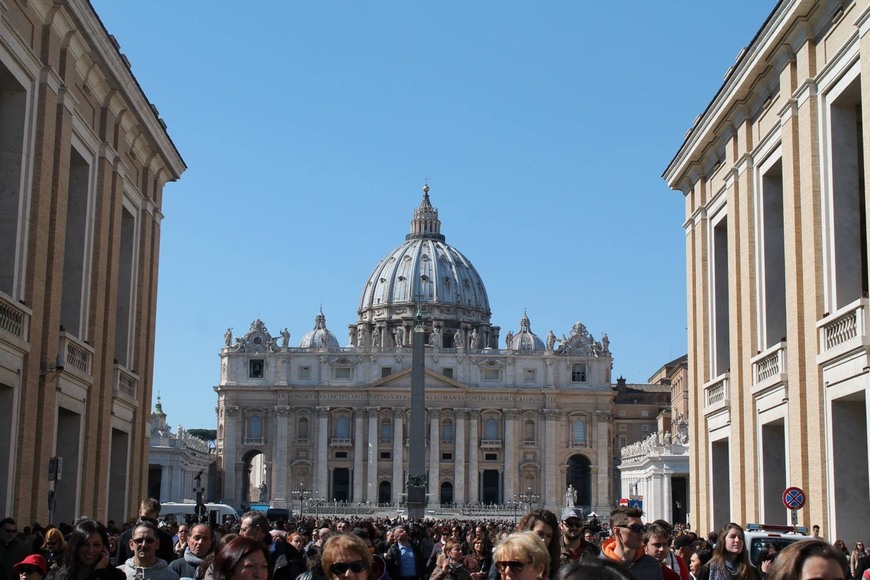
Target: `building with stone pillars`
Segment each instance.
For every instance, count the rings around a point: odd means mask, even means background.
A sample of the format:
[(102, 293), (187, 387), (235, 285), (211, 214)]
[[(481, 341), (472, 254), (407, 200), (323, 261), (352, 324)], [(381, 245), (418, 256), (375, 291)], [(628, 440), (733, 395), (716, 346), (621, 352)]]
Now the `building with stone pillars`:
[(419, 306), (426, 336), (425, 375), (427, 418), (426, 464), (429, 506), (450, 510), (459, 506), (508, 505), (529, 491), (542, 497), (538, 504), (559, 511), (569, 484), (578, 490), (577, 503), (602, 512), (612, 503), (611, 420), (612, 402), (610, 345), (606, 334), (597, 341), (579, 321), (559, 340), (551, 330), (543, 340), (533, 332), (530, 318), (523, 313), (517, 327), (500, 336), (500, 328), (493, 325), (484, 281), (467, 257), (447, 243), (426, 187), (405, 241), (380, 260), (367, 281), (363, 281), (358, 320), (349, 325), (344, 347), (328, 328), (324, 312), (316, 314), (313, 327), (294, 347), (285, 331), (273, 336), (260, 319), (242, 336), (225, 335), (218, 392), (217, 466), (223, 500), (238, 506), (258, 500), (258, 473), (251, 473), (254, 458), (263, 455), (269, 502), (275, 507), (294, 507), (316, 498), (362, 505), (396, 506), (403, 503), (407, 473), (411, 370), (411, 335)]
[(689, 410), (692, 524), (703, 532), (730, 521), (786, 524), (792, 517), (780, 501), (785, 487), (798, 486), (806, 493), (806, 506), (796, 514), (799, 525), (820, 524), (823, 537), (853, 542), (867, 535), (863, 514), (870, 513), (870, 460), (868, 456), (868, 421), (870, 318), (867, 180), (864, 169), (870, 165), (863, 111), (870, 113), (870, 93), (863, 70), (870, 60), (870, 1), (781, 0), (728, 72), (721, 88), (691, 126), (663, 178), (685, 196), (690, 388)]
[(207, 442), (188, 433), (180, 424), (174, 434), (168, 422), (159, 397), (151, 415), (149, 467), (147, 496), (157, 499), (161, 502), (182, 502), (186, 500), (196, 500), (199, 493), (204, 501), (209, 498), (208, 484), (210, 469), (214, 460), (214, 455)]
[[(0, 2), (0, 301), (0, 514), (13, 516), (20, 522), (49, 522), (48, 492), (54, 492), (53, 522), (71, 522), (80, 514), (122, 522), (135, 512), (146, 486), (161, 211), (164, 184), (178, 179), (186, 168), (155, 108), (144, 95), (114, 37), (110, 36), (87, 0), (32, 0)], [(61, 480), (48, 482), (50, 458), (62, 458)]]

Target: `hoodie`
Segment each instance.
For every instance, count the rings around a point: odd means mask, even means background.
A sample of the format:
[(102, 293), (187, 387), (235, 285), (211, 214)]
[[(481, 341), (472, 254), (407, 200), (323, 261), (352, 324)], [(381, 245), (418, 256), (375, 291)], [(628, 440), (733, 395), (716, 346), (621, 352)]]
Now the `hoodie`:
[(149, 567), (141, 567), (136, 565), (133, 558), (128, 558), (124, 564), (117, 568), (124, 572), (128, 580), (179, 580), (178, 574), (170, 569), (166, 561), (158, 558), (155, 564)]
[(601, 547), (601, 552), (600, 557), (616, 561), (625, 564), (639, 580), (663, 580), (663, 574), (661, 564), (654, 558), (644, 553), (643, 550), (638, 550), (633, 561), (629, 563), (624, 561), (616, 552), (617, 539), (614, 536), (604, 541)]

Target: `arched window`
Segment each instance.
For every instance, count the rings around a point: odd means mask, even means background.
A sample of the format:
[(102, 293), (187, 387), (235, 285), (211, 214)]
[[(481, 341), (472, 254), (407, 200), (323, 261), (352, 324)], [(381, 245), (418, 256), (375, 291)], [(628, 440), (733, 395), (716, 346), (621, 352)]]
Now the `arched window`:
[(454, 438), (453, 425), (453, 421), (450, 419), (445, 419), (442, 423), (442, 441), (446, 443), (452, 443)]
[(263, 422), (262, 417), (254, 415), (248, 418), (247, 427), (247, 439), (252, 440), (258, 440), (262, 439), (263, 433)]
[(342, 415), (337, 417), (335, 425), (335, 437), (341, 439), (350, 439), (350, 418), (346, 415)]
[(576, 446), (581, 446), (586, 444), (586, 420), (577, 418), (573, 420), (572, 427), (572, 443)]
[(309, 436), (309, 421), (307, 417), (300, 417), (297, 422), (297, 440), (308, 440)]
[(388, 419), (382, 419), (380, 423), (380, 440), (383, 442), (392, 442), (392, 422)]
[(523, 425), (523, 440), (526, 442), (536, 442), (536, 434), (535, 423), (532, 419), (527, 419)]
[(484, 435), (483, 439), (493, 441), (499, 440), (498, 421), (494, 418), (490, 417), (485, 420), (484, 429)]

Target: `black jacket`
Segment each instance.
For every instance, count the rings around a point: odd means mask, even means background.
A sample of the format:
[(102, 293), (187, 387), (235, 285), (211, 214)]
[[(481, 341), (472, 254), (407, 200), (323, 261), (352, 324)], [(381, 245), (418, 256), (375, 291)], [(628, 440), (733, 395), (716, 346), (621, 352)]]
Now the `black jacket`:
[[(174, 550), (174, 543), (171, 536), (163, 530), (158, 528), (157, 533), (159, 544), (156, 554), (158, 558), (162, 559), (169, 563), (176, 558), (176, 554)], [(129, 546), (135, 525), (122, 533), (117, 542), (116, 564), (123, 565), (133, 554)], [(147, 520), (156, 527), (158, 525), (153, 521)], [(136, 524), (146, 521), (140, 518)]]

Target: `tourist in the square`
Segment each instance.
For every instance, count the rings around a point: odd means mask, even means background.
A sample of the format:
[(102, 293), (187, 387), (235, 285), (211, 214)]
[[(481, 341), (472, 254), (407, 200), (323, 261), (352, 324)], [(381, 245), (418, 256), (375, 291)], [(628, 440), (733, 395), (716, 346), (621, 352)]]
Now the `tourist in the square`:
[(96, 521), (90, 520), (83, 520), (77, 524), (70, 536), (62, 565), (49, 572), (48, 580), (124, 580), (125, 576), (123, 572), (112, 566), (108, 549), (108, 535), (104, 527)]
[(750, 564), (748, 555), (745, 546), (744, 528), (733, 522), (726, 525), (720, 532), (710, 561), (701, 569), (698, 580), (758, 580), (758, 575), (754, 567)]
[(806, 540), (790, 544), (781, 550), (767, 576), (768, 580), (844, 580), (849, 577), (849, 564), (847, 559), (840, 551), (823, 540)]
[(500, 575), (501, 580), (545, 580), (549, 578), (550, 555), (547, 548), (536, 533), (529, 531), (512, 533), (504, 540), (496, 546), (493, 555), (493, 566)]

